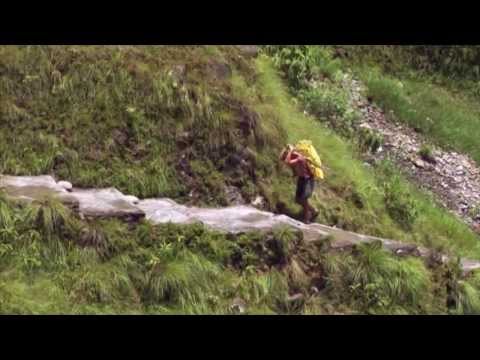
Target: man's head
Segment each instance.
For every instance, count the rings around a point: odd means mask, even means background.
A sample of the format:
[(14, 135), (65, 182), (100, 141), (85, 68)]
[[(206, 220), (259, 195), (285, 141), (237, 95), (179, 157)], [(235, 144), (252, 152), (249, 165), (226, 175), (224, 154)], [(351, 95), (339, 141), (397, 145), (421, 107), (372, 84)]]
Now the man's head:
[(286, 158), (288, 154), (293, 148), (293, 146), (289, 144), (288, 143), (285, 149), (281, 152), (280, 157), (280, 161), (285, 161)]

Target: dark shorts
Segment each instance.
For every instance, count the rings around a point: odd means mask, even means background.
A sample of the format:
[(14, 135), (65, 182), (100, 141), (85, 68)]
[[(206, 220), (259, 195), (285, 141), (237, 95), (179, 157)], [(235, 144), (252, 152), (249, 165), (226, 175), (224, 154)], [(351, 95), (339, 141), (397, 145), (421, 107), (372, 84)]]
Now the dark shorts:
[(297, 202), (303, 202), (311, 197), (314, 191), (315, 187), (315, 179), (313, 178), (309, 178), (299, 177), (297, 182), (296, 199)]

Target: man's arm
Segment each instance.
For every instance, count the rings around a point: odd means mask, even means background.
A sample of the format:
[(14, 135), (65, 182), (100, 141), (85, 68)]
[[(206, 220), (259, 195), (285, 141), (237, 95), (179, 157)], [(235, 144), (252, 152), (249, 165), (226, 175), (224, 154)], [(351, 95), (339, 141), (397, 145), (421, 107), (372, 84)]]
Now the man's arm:
[[(299, 162), (304, 161), (303, 155), (299, 154), (293, 150), (287, 155), (286, 161), (288, 165), (294, 165)], [(293, 160), (292, 157), (292, 156), (294, 156)]]

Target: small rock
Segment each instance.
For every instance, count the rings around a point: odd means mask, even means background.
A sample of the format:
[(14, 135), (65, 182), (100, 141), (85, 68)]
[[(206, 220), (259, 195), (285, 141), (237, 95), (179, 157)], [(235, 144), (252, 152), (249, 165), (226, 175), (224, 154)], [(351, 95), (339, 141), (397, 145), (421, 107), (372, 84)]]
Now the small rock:
[(126, 195), (125, 198), (126, 201), (132, 204), (137, 204), (139, 203), (139, 199), (137, 197), (130, 195)]
[(230, 310), (236, 313), (242, 314), (245, 313), (246, 309), (246, 304), (244, 300), (240, 298), (235, 298), (237, 299), (234, 299), (231, 306), (230, 305)]
[(300, 293), (299, 293), (292, 296), (287, 297), (287, 302), (292, 303), (298, 303), (303, 301), (304, 299), (304, 295)]
[(413, 163), (416, 167), (424, 169), (426, 166), (426, 165), (425, 161), (424, 161), (420, 159), (416, 159), (412, 160)]
[(73, 187), (71, 183), (67, 181), (59, 181), (57, 184), (63, 188), (68, 191), (71, 191)]
[(250, 204), (256, 207), (262, 207), (264, 205), (265, 201), (265, 199), (263, 197), (259, 196), (257, 196), (253, 202)]

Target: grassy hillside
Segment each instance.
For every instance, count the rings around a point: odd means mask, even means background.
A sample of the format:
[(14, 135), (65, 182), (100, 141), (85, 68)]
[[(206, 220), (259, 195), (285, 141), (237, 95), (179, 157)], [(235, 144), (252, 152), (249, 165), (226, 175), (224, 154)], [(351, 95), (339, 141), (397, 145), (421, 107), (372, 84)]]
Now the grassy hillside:
[[(366, 167), (361, 160), (359, 147), (335, 134), (324, 125), (329, 122), (323, 117), (306, 117), (300, 109), (291, 103), (287, 90), (271, 66), (260, 60), (259, 65), (264, 71), (262, 93), (270, 95), (279, 116), (279, 121), (287, 131), (290, 142), (302, 138), (308, 138), (312, 140), (324, 159), (327, 169), (327, 178), (321, 185), (315, 202), (322, 210), (324, 217), (318, 221), (333, 224), (335, 219), (340, 219), (340, 225), (352, 230), (381, 236), (422, 243), (428, 246), (441, 248), (471, 256), (479, 256), (479, 246), (478, 237), (452, 215), (436, 206), (435, 201), (427, 194), (423, 193), (405, 179), (391, 164), (387, 163), (374, 170)], [(336, 121), (344, 121), (346, 110)], [(327, 62), (319, 71), (330, 66)], [(336, 87), (335, 82), (327, 86)]]
[[(115, 186), (121, 190), (142, 197), (167, 196), (184, 197), (193, 189), (197, 191), (199, 199), (212, 203), (225, 204), (221, 183), (225, 182), (223, 169), (229, 166), (227, 162), (245, 158), (244, 151), (248, 146), (259, 153), (269, 143), (270, 137), (265, 134), (261, 125), (255, 127), (253, 113), (230, 94), (230, 73), (235, 68), (247, 76), (252, 71), (251, 66), (234, 47), (187, 46), (183, 47), (156, 46), (136, 47), (112, 46), (26, 46), (22, 47), (1, 47), (0, 52), (1, 93), (0, 118), (0, 172), (11, 174), (54, 174), (61, 178), (71, 179), (75, 186), (90, 187)], [(247, 168), (236, 167), (235, 182), (249, 195), (249, 186), (254, 178)]]
[[(10, 231), (8, 236), (2, 236), (0, 264), (0, 312), (5, 314), (176, 314), (299, 314), (368, 313), (443, 313), (447, 311), (445, 286), (447, 267), (430, 270), (419, 260), (394, 258), (373, 245), (360, 247), (355, 253), (327, 254), (315, 246), (304, 244), (296, 234), (281, 228), (266, 236), (255, 235), (232, 237), (207, 231), (201, 226), (153, 226), (144, 222), (133, 229), (118, 221), (107, 221), (83, 224), (54, 204), (43, 208), (35, 207), (19, 208), (1, 201), (2, 226)], [(459, 298), (458, 308), (451, 311), (478, 312), (478, 292), (470, 283), (461, 283), (467, 290), (461, 288), (455, 295)], [(289, 300), (287, 296), (300, 292), (305, 296), (298, 300)], [(81, 247), (76, 244), (80, 238), (95, 246)], [(317, 286), (319, 293), (310, 289)]]
[[(413, 187), (390, 165), (374, 170), (363, 165), (358, 147), (326, 126), (321, 115), (304, 115), (305, 97), (297, 96), (300, 87), (283, 78), (271, 57), (264, 55), (254, 60), (235, 47), (202, 46), (94, 47), (71, 46), (63, 47), (0, 47), (0, 174), (54, 174), (79, 186), (115, 186), (124, 192), (142, 197), (167, 196), (183, 202), (221, 206), (228, 204), (224, 185), (236, 186), (247, 201), (262, 193), (270, 210), (295, 214), (300, 208), (293, 203), (294, 185), (290, 172), (276, 161), (283, 144), (305, 138), (311, 139), (325, 162), (327, 178), (320, 186), (313, 203), (322, 210), (318, 221), (360, 232), (418, 243), (473, 257), (480, 257), (478, 238), (470, 230)], [(457, 282), (454, 263), (451, 269), (423, 264), (415, 259), (395, 259), (373, 245), (345, 254), (326, 254), (315, 246), (304, 244), (296, 234), (281, 228), (268, 235), (226, 236), (195, 226), (153, 226), (145, 222), (133, 227), (117, 221), (84, 222), (56, 203), (21, 206), (0, 199), (0, 313), (232, 313), (231, 303), (238, 297), (246, 303), (247, 313), (444, 313), (448, 311), (479, 312), (479, 279)], [(316, 68), (328, 74), (341, 68), (341, 64), (326, 61), (321, 53), (316, 59)], [(329, 102), (319, 101), (316, 114), (328, 114), (332, 108)], [(454, 310), (446, 308), (447, 294), (458, 300)], [(303, 301), (287, 301), (288, 294), (304, 293)], [(456, 284), (454, 295), (445, 293), (448, 280)], [(333, 81), (325, 93), (341, 96)], [(341, 108), (341, 119), (349, 121), (348, 109)]]

